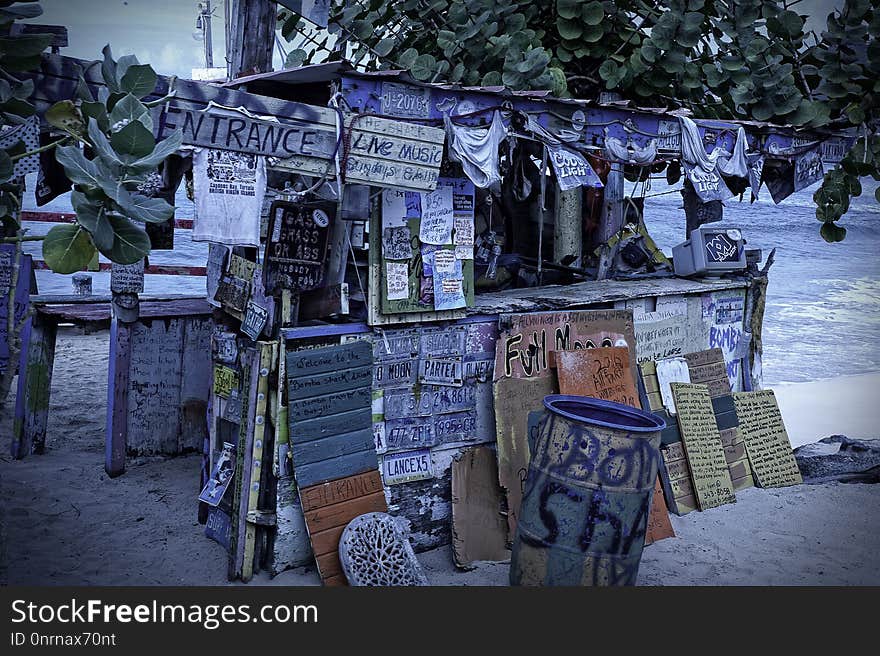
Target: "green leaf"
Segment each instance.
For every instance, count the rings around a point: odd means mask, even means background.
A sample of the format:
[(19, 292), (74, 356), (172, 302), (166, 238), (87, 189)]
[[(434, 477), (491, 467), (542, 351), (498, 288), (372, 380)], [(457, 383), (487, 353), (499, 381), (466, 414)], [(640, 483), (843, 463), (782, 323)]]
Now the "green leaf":
[(502, 82), (501, 75), (498, 71), (490, 71), (484, 75), (481, 81), (480, 85), (486, 87), (493, 87), (502, 86)]
[(382, 57), (388, 56), (395, 47), (395, 39), (391, 38), (383, 38), (375, 45), (374, 49), (377, 54)]
[(149, 237), (145, 231), (138, 227), (125, 217), (118, 216), (110, 214), (108, 218), (114, 233), (113, 243), (111, 249), (102, 249), (101, 252), (112, 261), (123, 264), (131, 264), (137, 262), (150, 253), (150, 242)]
[(91, 234), (93, 242), (100, 249), (112, 249), (114, 233), (106, 215), (105, 207), (100, 203), (91, 201), (81, 192), (74, 190), (71, 194), (71, 203), (76, 213), (76, 221)]
[(430, 79), (434, 73), (436, 62), (435, 58), (429, 54), (421, 54), (416, 59), (410, 69), (411, 74), (418, 80), (423, 81)]
[(122, 166), (123, 162), (119, 158), (103, 131), (99, 127), (96, 119), (89, 119), (88, 135), (96, 152), (100, 157), (109, 163)]
[(138, 159), (143, 158), (151, 154), (155, 147), (155, 141), (152, 132), (144, 127), (140, 122), (135, 121), (130, 123), (120, 130), (111, 134), (110, 141), (113, 149), (122, 155), (129, 155), (134, 158)]
[(84, 269), (92, 258), (95, 250), (86, 230), (75, 224), (55, 225), (47, 234), (42, 245), (43, 259), (55, 273), (69, 274)]
[(129, 170), (134, 171), (140, 171), (149, 170), (156, 167), (170, 155), (177, 151), (182, 144), (182, 133), (179, 129), (157, 144), (154, 149), (150, 154), (127, 165)]
[(119, 87), (120, 91), (124, 91), (121, 85), (121, 80), (131, 66), (134, 66), (140, 64), (136, 56), (129, 54), (131, 55), (124, 55), (119, 58), (116, 63), (116, 72), (115, 72), (117, 84)]
[(147, 131), (152, 131), (153, 127), (153, 122), (147, 107), (131, 94), (126, 94), (114, 105), (109, 117), (111, 129), (115, 132), (121, 129), (132, 122), (139, 122)]
[(12, 178), (14, 173), (14, 164), (6, 150), (0, 149), (0, 182), (6, 182)]
[(605, 12), (602, 3), (595, 0), (588, 3), (581, 8), (580, 15), (583, 22), (587, 25), (594, 26), (600, 24), (605, 16)]
[(566, 19), (559, 17), (556, 22), (557, 30), (560, 36), (564, 39), (568, 39), (572, 40), (577, 39), (583, 34), (583, 29), (579, 21)]
[(557, 0), (557, 13), (562, 17), (568, 19), (574, 19), (580, 15), (580, 0)]
[(80, 105), (80, 111), (84, 117), (96, 120), (100, 129), (105, 132), (109, 131), (110, 127), (109, 116), (103, 103), (99, 102), (82, 102)]
[(82, 117), (73, 102), (69, 100), (62, 100), (51, 107), (46, 111), (44, 117), (49, 124), (66, 132), (72, 132), (76, 134), (83, 134), (86, 129), (86, 125)]
[(138, 98), (142, 98), (152, 93), (156, 85), (158, 77), (151, 66), (134, 64), (130, 66), (120, 80), (120, 87), (123, 92), (130, 93)]
[(161, 223), (172, 217), (174, 213), (174, 207), (160, 198), (152, 198), (139, 194), (130, 194), (126, 192), (118, 195), (118, 203), (124, 214), (130, 218), (145, 222), (154, 223)]
[(419, 51), (414, 48), (409, 48), (403, 52), (399, 58), (398, 62), (402, 68), (407, 69), (411, 69), (419, 55)]
[(102, 176), (97, 164), (85, 158), (82, 152), (77, 146), (58, 146), (56, 149), (56, 160), (64, 167), (68, 178), (75, 184), (81, 184), (98, 188), (102, 187)]
[(102, 49), (103, 59), (101, 68), (103, 77), (106, 87), (112, 92), (120, 92), (116, 75), (117, 67), (116, 63), (112, 56), (111, 46), (108, 44)]
[(832, 222), (824, 222), (820, 230), (820, 234), (825, 241), (829, 243), (835, 243), (843, 241), (846, 235), (846, 228), (839, 226)]
[(583, 29), (582, 40), (588, 43), (594, 43), (599, 41), (605, 35), (605, 31), (602, 25), (588, 26)]

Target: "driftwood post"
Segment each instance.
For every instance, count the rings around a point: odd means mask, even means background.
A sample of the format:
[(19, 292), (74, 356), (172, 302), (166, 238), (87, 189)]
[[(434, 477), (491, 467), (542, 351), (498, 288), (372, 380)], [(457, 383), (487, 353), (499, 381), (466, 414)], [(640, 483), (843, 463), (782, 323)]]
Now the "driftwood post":
[(583, 188), (579, 186), (563, 192), (557, 185), (556, 193), (554, 239), (554, 250), (553, 259), (555, 263), (573, 267), (581, 267), (582, 245), (582, 210)]
[[(608, 240), (620, 231), (623, 225), (625, 215), (624, 198), (624, 182), (623, 165), (615, 163), (611, 165), (604, 188), (604, 195), (603, 208), (597, 240), (600, 246), (606, 244)], [(610, 276), (617, 245), (611, 247), (602, 246), (597, 279), (606, 279)]]
[(271, 71), (276, 22), (276, 2), (269, 0), (230, 0), (226, 17), (227, 67), (229, 80), (245, 75)]
[(105, 450), (105, 470), (109, 476), (115, 477), (124, 473), (127, 441), (128, 421), (128, 399), (129, 373), (131, 357), (131, 326), (114, 316), (111, 321), (109, 366), (108, 375), (108, 403)]

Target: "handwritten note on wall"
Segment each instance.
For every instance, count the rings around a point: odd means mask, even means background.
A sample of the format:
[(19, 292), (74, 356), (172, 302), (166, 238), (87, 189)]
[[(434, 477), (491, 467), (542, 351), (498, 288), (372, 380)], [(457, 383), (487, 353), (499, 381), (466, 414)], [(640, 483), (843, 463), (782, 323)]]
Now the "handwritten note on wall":
[(557, 371), (561, 393), (587, 396), (617, 402), (639, 408), (638, 395), (630, 365), (629, 349), (624, 347), (600, 348), (556, 351)]
[(453, 213), (453, 188), (449, 186), (438, 186), (435, 191), (422, 194), (422, 217), (420, 227), (420, 242), (439, 245), (452, 243), (452, 233), (454, 220)]
[(781, 487), (803, 483), (802, 477), (793, 454), (791, 445), (772, 389), (756, 392), (742, 392), (734, 393), (734, 402), (740, 423), (739, 428), (745, 440), (747, 453), (758, 483), (762, 487)]
[(707, 386), (679, 383), (672, 383), (671, 387), (673, 392), (681, 436), (692, 476), (695, 492), (700, 511), (736, 501), (734, 491), (715, 418)]

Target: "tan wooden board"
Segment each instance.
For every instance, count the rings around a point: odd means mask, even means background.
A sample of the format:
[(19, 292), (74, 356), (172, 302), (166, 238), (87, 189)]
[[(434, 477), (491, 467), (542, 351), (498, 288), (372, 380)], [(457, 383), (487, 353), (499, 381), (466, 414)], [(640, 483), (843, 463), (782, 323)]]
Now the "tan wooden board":
[(746, 448), (744, 442), (740, 442), (731, 446), (724, 447), (725, 458), (728, 464), (731, 464), (737, 462), (746, 458)]
[(655, 411), (661, 410), (664, 408), (661, 395), (659, 392), (649, 392), (647, 395), (648, 402), (650, 410)]
[(688, 361), (689, 367), (697, 367), (718, 362), (724, 363), (723, 353), (720, 348), (714, 348), (685, 354), (684, 357)]
[(732, 428), (719, 431), (721, 440), (724, 447), (732, 446), (737, 443), (743, 441), (737, 426)]
[(707, 386), (696, 384), (673, 383), (672, 386), (682, 440), (690, 469), (699, 508), (704, 510), (736, 501), (725, 457), (715, 419)]
[(367, 472), (346, 478), (327, 482), (300, 490), (301, 499), (303, 510), (307, 512), (314, 509), (355, 498), (369, 495), (383, 489), (381, 476), (378, 470)]
[(739, 428), (742, 434), (748, 456), (757, 484), (762, 487), (779, 487), (800, 484), (803, 480), (792, 451), (791, 445), (772, 389), (755, 392), (740, 392), (733, 395), (740, 422)]
[(670, 444), (660, 449), (666, 463), (677, 461), (686, 458), (683, 444), (680, 442), (675, 442), (677, 443)]
[(699, 366), (689, 366), (690, 378), (692, 384), (703, 384), (717, 380), (728, 380), (725, 363), (722, 361)]
[(668, 476), (670, 480), (674, 480), (688, 478), (690, 474), (686, 459), (679, 459), (681, 460), (672, 461), (665, 464)]
[(689, 476), (669, 481), (672, 490), (674, 498), (678, 499), (679, 497), (688, 496), (694, 494), (693, 486)]
[(658, 380), (656, 374), (649, 374), (647, 375), (643, 374), (642, 378), (646, 393), (658, 393), (660, 392)]

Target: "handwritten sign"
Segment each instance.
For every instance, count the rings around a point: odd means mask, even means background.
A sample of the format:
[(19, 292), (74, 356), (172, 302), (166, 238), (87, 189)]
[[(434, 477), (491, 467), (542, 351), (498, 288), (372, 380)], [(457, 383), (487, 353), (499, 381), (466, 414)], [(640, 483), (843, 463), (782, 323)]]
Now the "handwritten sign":
[(144, 290), (144, 259), (132, 264), (119, 264), (114, 262), (111, 267), (111, 279), (110, 284), (111, 292), (116, 293), (142, 293)]
[(412, 256), (411, 234), (408, 226), (402, 226), (400, 227), (387, 227), (383, 229), (382, 245), (383, 255), (386, 259), (401, 260), (409, 260)]
[(666, 407), (670, 414), (676, 414), (674, 399), (674, 395), (672, 393), (671, 384), (675, 382), (684, 383), (692, 383), (689, 371), (687, 359), (681, 358), (667, 358), (656, 362), (656, 375), (663, 405)]
[(758, 483), (762, 487), (779, 487), (799, 484), (803, 482), (802, 477), (793, 454), (791, 445), (772, 389), (755, 392), (738, 392), (733, 394), (737, 415), (740, 421), (739, 429), (744, 439), (749, 460)]
[(444, 185), (438, 187), (435, 191), (422, 194), (422, 213), (419, 238), (424, 243), (439, 245), (447, 244), (452, 242), (452, 231), (454, 226), (453, 217), (453, 187)]
[[(464, 250), (471, 251), (474, 244), (474, 220), (472, 215), (465, 215), (463, 216), (455, 216), (453, 222), (453, 243), (457, 246), (465, 246), (472, 248)], [(472, 259), (472, 252), (470, 258), (458, 258), (461, 259)], [(456, 257), (458, 257), (458, 249), (456, 249)]]
[(692, 475), (694, 491), (701, 511), (735, 501), (735, 496), (719, 432), (716, 423), (707, 386), (678, 383), (672, 383), (672, 389), (682, 441)]
[(403, 452), (385, 455), (382, 460), (382, 475), (385, 485), (393, 485), (413, 481), (430, 479), (434, 477), (432, 461), (429, 449), (421, 449), (412, 451)]
[(385, 264), (386, 293), (388, 300), (406, 300), (409, 296), (409, 266), (407, 262), (399, 262), (387, 261)]
[[(407, 213), (406, 192), (396, 189), (385, 189), (382, 193), (382, 223), (383, 229), (399, 227), (407, 227)], [(415, 218), (419, 218), (417, 214)]]
[[(235, 111), (221, 110), (208, 111), (179, 106), (176, 100), (154, 110), (155, 135), (162, 140), (179, 128), (185, 144), (280, 158), (277, 168), (311, 174), (326, 171), (336, 151), (337, 137), (336, 130), (337, 114), (331, 109), (290, 102), (285, 103), (285, 115), (274, 120), (266, 120)], [(349, 154), (346, 164), (346, 180), (379, 186), (431, 191), (437, 184), (445, 137), (444, 129), (374, 117), (346, 114), (343, 119), (349, 139)]]
[(563, 351), (556, 351), (557, 371), (560, 393), (586, 396), (621, 403), (635, 407), (639, 406), (638, 395), (630, 365), (629, 349), (622, 347), (601, 348)]
[(271, 206), (269, 235), (266, 246), (266, 264), (267, 290), (273, 292), (280, 288), (296, 291), (304, 291), (321, 287), (324, 281), (326, 256), (331, 224), (335, 218), (336, 204), (329, 202), (295, 203), (277, 201)]

